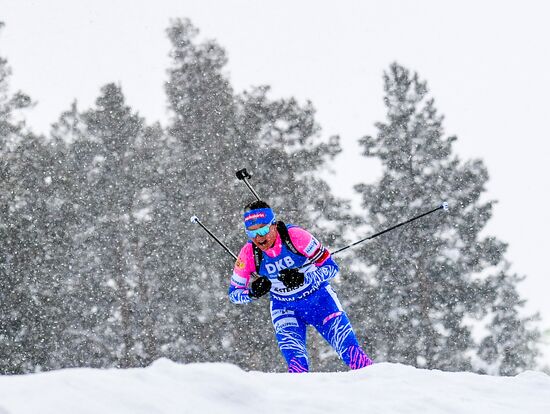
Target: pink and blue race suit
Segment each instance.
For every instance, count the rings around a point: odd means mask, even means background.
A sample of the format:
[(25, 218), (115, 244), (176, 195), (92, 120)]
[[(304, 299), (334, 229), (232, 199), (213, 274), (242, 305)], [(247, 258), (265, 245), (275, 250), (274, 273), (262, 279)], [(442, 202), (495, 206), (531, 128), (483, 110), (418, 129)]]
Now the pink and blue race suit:
[[(306, 348), (306, 326), (311, 325), (322, 335), (335, 350), (343, 361), (352, 369), (358, 369), (372, 364), (371, 360), (359, 345), (350, 322), (329, 282), (333, 278), (338, 274), (338, 266), (332, 259), (329, 253), (314, 236), (300, 227), (287, 225), (289, 236), (293, 245), (300, 254), (293, 253), (282, 240), (280, 234), (271, 248), (263, 252), (261, 264), (258, 273), (269, 278), (272, 283), (270, 292), (271, 306), (271, 316), (279, 348), (288, 365), (288, 372), (308, 372), (308, 354)], [(229, 297), (231, 302), (239, 304), (247, 303), (253, 300), (248, 293), (248, 287), (251, 280), (251, 274), (256, 271), (252, 242), (250, 240), (241, 250), (235, 266), (229, 289)], [(293, 289), (286, 288), (277, 277), (282, 268), (303, 268), (304, 283)]]

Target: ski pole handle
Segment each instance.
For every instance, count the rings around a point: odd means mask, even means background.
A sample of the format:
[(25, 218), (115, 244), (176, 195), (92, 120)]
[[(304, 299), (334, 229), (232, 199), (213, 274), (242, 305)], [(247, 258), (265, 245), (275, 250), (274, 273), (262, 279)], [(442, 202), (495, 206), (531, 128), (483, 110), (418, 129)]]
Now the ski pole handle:
[(238, 180), (243, 181), (250, 191), (255, 197), (258, 201), (262, 201), (261, 200), (259, 196), (253, 188), (249, 182), (248, 179), (252, 177), (244, 167), (243, 169), (236, 171), (236, 176)]
[(236, 171), (236, 177), (240, 180), (251, 178), (251, 176), (248, 172), (246, 168), (243, 168), (243, 169)]

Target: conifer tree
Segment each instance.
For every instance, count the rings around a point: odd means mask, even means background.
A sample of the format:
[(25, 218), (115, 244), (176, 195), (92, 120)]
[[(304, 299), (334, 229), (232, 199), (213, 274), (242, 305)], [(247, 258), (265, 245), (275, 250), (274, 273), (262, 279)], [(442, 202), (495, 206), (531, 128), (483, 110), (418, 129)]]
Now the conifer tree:
[(2, 242), (0, 257), (0, 373), (20, 373), (47, 368), (50, 354), (56, 345), (56, 336), (60, 333), (58, 288), (61, 265), (56, 259), (56, 252), (65, 245), (66, 239), (61, 222), (56, 214), (56, 202), (50, 191), (52, 154), (42, 138), (30, 133), (22, 119), (21, 110), (30, 107), (31, 99), (20, 91), (10, 95), (9, 84), (10, 69), (5, 59), (0, 58), (0, 235)]
[(538, 315), (523, 316), (521, 310), (526, 301), (521, 299), (516, 288), (517, 284), (524, 279), (509, 271), (509, 262), (504, 261), (499, 271), (493, 281), (493, 291), (494, 299), (489, 309), (490, 320), (487, 326), (486, 334), (480, 343), (477, 353), (482, 363), (478, 371), (495, 375), (514, 375), (527, 369), (533, 369), (536, 365), (536, 358), (539, 352), (536, 346), (540, 338), (541, 334), (538, 329), (533, 328), (533, 322), (538, 320)]
[(226, 294), (234, 262), (199, 229), (189, 225), (189, 216), (196, 214), (237, 253), (245, 240), (241, 219), (243, 206), (254, 199), (235, 177), (235, 170), (245, 167), (254, 174), (254, 185), (259, 194), (280, 213), (280, 218), (308, 227), (314, 232), (326, 229), (329, 243), (335, 238), (334, 228), (327, 226), (327, 218), (338, 219), (340, 201), (330, 196), (327, 184), (318, 177), (318, 172), (339, 150), (338, 137), (321, 140), (311, 104), (301, 105), (293, 99), (269, 100), (267, 87), (257, 87), (240, 94), (235, 93), (223, 71), (227, 60), (224, 50), (214, 41), (197, 42), (197, 29), (188, 20), (176, 20), (167, 31), (173, 46), (171, 54), (173, 61), (166, 88), (171, 116), (168, 133), (173, 141), (170, 161), (164, 169), (167, 173), (163, 188), (167, 198), (166, 211), (176, 212), (165, 218), (166, 233), (174, 244), (165, 250), (166, 262), (171, 265), (174, 279), (174, 318), (178, 323), (171, 332), (179, 339), (172, 355), (187, 361), (202, 360), (223, 360), (237, 363), (246, 368), (269, 370), (284, 368), (283, 360), (271, 357), (277, 352), (266, 302), (262, 300), (244, 307), (230, 304)]
[[(446, 199), (449, 203), (451, 212), (434, 214), (378, 238), (356, 250), (358, 260), (371, 267), (364, 280), (366, 291), (354, 298), (353, 309), (361, 308), (368, 317), (361, 328), (366, 330), (375, 359), (404, 363), (422, 367), (450, 370), (473, 370), (471, 356), (478, 348), (467, 321), (471, 318), (479, 319), (503, 300), (500, 289), (495, 295), (496, 278), (506, 250), (506, 245), (494, 237), (483, 237), (479, 234), (491, 216), (494, 202), (482, 199), (489, 173), (481, 160), (462, 162), (451, 150), (456, 137), (444, 137), (443, 117), (437, 114), (433, 99), (429, 99), (426, 83), (400, 65), (392, 64), (384, 76), (385, 95), (384, 102), (387, 108), (387, 121), (377, 123), (378, 135), (361, 138), (364, 156), (378, 159), (382, 163), (383, 175), (377, 183), (356, 186), (362, 198), (368, 224), (378, 230), (435, 207)], [(522, 324), (516, 314), (507, 312), (508, 329)], [(508, 277), (507, 295), (515, 293), (514, 280)], [(509, 344), (522, 342), (517, 338), (506, 340)], [(521, 334), (524, 340), (530, 336)]]
[(155, 209), (158, 156), (157, 149), (162, 140), (162, 132), (159, 126), (147, 127), (144, 121), (127, 106), (120, 87), (110, 83), (101, 89), (95, 108), (80, 113), (74, 104), (71, 109), (63, 114), (52, 130), (52, 140), (58, 153), (56, 167), (56, 191), (63, 204), (66, 223), (74, 242), (66, 251), (66, 259), (71, 265), (66, 277), (64, 307), (70, 328), (62, 336), (72, 351), (65, 349), (64, 361), (68, 366), (137, 366), (150, 362), (159, 356), (153, 314), (155, 306), (163, 306), (154, 300), (157, 289), (156, 279), (150, 265), (156, 256), (148, 253), (154, 248), (157, 237), (150, 225)]

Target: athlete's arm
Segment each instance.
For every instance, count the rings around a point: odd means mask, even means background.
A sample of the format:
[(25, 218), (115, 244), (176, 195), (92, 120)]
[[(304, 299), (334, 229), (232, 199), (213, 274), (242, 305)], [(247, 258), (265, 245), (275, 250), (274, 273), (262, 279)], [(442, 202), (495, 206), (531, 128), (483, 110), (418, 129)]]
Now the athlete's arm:
[(241, 250), (234, 267), (228, 292), (229, 298), (232, 303), (241, 304), (251, 302), (252, 298), (250, 297), (248, 289), (252, 272), (256, 271), (255, 270), (254, 260), (251, 243), (247, 243)]
[(300, 253), (307, 257), (314, 266), (307, 268), (304, 272), (307, 281), (311, 283), (321, 283), (335, 277), (340, 269), (331, 257), (330, 253), (315, 237), (305, 230), (299, 227), (290, 227), (288, 231), (293, 244)]

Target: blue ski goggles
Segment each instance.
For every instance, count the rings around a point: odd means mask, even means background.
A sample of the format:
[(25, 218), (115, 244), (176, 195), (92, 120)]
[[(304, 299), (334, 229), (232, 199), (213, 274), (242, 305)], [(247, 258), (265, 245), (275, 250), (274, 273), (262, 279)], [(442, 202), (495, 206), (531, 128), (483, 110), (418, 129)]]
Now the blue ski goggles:
[(270, 230), (271, 223), (257, 229), (253, 230), (245, 229), (247, 235), (249, 239), (253, 239), (258, 236), (264, 236), (268, 234)]

